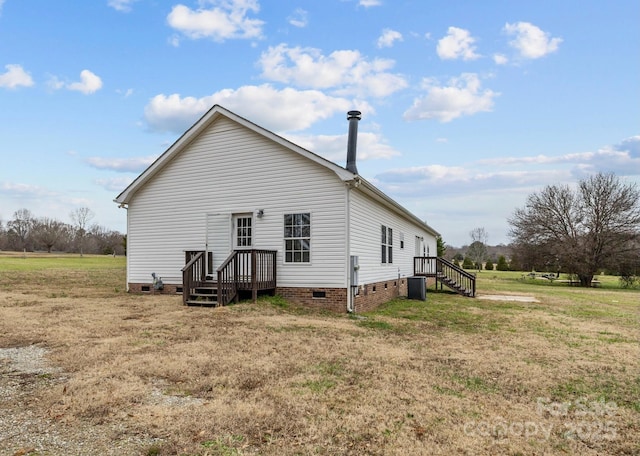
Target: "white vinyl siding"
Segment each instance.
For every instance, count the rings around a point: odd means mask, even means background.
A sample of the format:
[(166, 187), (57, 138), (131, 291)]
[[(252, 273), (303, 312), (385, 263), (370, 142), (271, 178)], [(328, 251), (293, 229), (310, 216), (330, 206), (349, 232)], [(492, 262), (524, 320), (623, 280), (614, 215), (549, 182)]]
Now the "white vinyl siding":
[(359, 283), (364, 284), (396, 279), (400, 277), (408, 277), (413, 275), (413, 259), (416, 246), (406, 245), (404, 249), (394, 248), (392, 252), (393, 264), (381, 263), (381, 225), (392, 229), (392, 237), (402, 232), (406, 243), (407, 239), (424, 238), (424, 242), (435, 247), (435, 237), (420, 226), (408, 220), (357, 189), (351, 190), (350, 199), (351, 214), (350, 221), (351, 232), (350, 241), (350, 255), (359, 255)]
[[(346, 287), (345, 244), (345, 187), (334, 172), (224, 117), (220, 117), (167, 164), (132, 197), (128, 211), (128, 246), (129, 262), (128, 281), (134, 283), (149, 283), (153, 271), (167, 283), (181, 283), (180, 269), (184, 266), (184, 250), (205, 250), (206, 214), (215, 214), (228, 221), (232, 214), (265, 211), (261, 218), (253, 217), (252, 240), (253, 248), (278, 250), (278, 287)], [(311, 262), (307, 264), (283, 262), (283, 224), (284, 214), (311, 213), (313, 238)], [(215, 233), (209, 233), (210, 250), (223, 254), (211, 246), (216, 242)], [(230, 231), (223, 236), (228, 243)], [(220, 257), (213, 262), (219, 264)]]

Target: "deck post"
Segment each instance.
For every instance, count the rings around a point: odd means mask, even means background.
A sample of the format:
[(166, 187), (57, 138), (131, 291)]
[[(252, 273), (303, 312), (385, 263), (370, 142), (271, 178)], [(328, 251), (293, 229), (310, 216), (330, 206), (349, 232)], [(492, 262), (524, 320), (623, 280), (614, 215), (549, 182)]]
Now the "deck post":
[(251, 251), (251, 270), (252, 292), (252, 299), (255, 304), (257, 301), (257, 293), (258, 289), (257, 278), (257, 253), (255, 249)]

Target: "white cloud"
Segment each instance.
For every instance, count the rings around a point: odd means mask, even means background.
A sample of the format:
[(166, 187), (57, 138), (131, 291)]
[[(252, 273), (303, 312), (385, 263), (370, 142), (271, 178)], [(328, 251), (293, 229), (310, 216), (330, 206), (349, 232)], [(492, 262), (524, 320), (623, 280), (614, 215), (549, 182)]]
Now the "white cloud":
[(147, 168), (152, 163), (156, 160), (157, 156), (149, 156), (147, 157), (125, 158), (113, 158), (91, 157), (86, 159), (85, 162), (92, 167), (97, 169), (117, 171), (118, 172), (140, 172)]
[(495, 64), (496, 63), (498, 65), (504, 65), (508, 63), (508, 57), (502, 54), (494, 54), (493, 59)]
[(0, 74), (0, 87), (14, 89), (21, 86), (24, 87), (29, 87), (34, 85), (33, 80), (29, 73), (25, 71), (21, 65), (15, 64), (8, 64), (4, 67), (8, 70), (4, 73)]
[[(48, 217), (59, 220), (62, 215), (69, 213), (69, 207), (84, 206), (93, 208), (98, 215), (110, 211), (116, 212), (117, 207), (108, 199), (103, 198), (93, 201), (86, 191), (61, 191), (26, 183), (0, 182), (0, 206), (7, 215), (22, 208), (28, 208), (36, 217)], [(83, 196), (78, 196), (81, 192)]]
[[(133, 180), (132, 178), (120, 177), (115, 178), (105, 178), (97, 179), (93, 182), (102, 187), (106, 190), (112, 192), (120, 192), (124, 190)], [(143, 168), (141, 171), (145, 169)]]
[(134, 93), (134, 89), (130, 88), (125, 90), (121, 89), (116, 89), (116, 93), (123, 96), (124, 98), (128, 98), (130, 96)]
[[(320, 155), (327, 159), (335, 162), (342, 166), (346, 159), (346, 154), (348, 135), (296, 135), (286, 134), (285, 137), (290, 141), (304, 148)], [(386, 143), (383, 137), (378, 133), (372, 132), (358, 131), (357, 157), (358, 161), (362, 161), (376, 159), (389, 159), (401, 155), (400, 152), (394, 149)]]
[[(419, 216), (424, 215), (432, 226), (441, 232), (448, 243), (452, 242), (452, 235), (458, 245), (468, 242), (468, 226), (487, 226), (495, 242), (508, 242), (506, 219), (512, 215), (514, 209), (524, 204), (528, 195), (547, 185), (556, 184), (573, 184), (580, 178), (599, 172), (611, 172), (624, 177), (630, 182), (640, 182), (640, 135), (625, 139), (618, 144), (601, 147), (595, 152), (584, 152), (555, 155), (538, 155), (523, 157), (508, 157), (479, 160), (454, 166), (434, 165), (391, 169), (375, 176), (370, 181)], [(473, 204), (469, 204), (469, 194), (473, 194)], [(460, 231), (460, 225), (467, 227)]]
[(514, 39), (508, 43), (519, 52), (521, 57), (528, 59), (535, 59), (543, 57), (548, 54), (557, 51), (560, 44), (563, 40), (557, 37), (553, 38), (550, 35), (531, 23), (525, 22), (518, 22), (513, 24), (507, 23), (504, 28), (507, 35), (514, 36)]
[(167, 39), (167, 40), (170, 45), (174, 47), (179, 47), (180, 45), (180, 39), (179, 35), (175, 34), (171, 36)]
[(211, 96), (199, 98), (191, 97), (182, 97), (178, 94), (167, 95), (159, 94), (152, 98), (149, 103), (145, 106), (144, 113), (145, 120), (151, 129), (159, 131), (171, 131), (177, 133), (183, 132), (208, 110), (214, 103)]
[(80, 81), (74, 82), (66, 83), (56, 76), (54, 75), (50, 75), (47, 81), (47, 86), (52, 90), (59, 90), (65, 88), (68, 90), (78, 91), (86, 95), (94, 93), (102, 88), (103, 84), (101, 78), (89, 70), (84, 69), (80, 74)]
[(437, 48), (437, 53), (440, 58), (454, 60), (454, 59), (473, 60), (482, 57), (475, 52), (476, 48), (474, 44), (476, 40), (473, 38), (468, 30), (455, 27), (449, 27), (447, 35), (438, 41)]
[(640, 134), (626, 139), (617, 145), (613, 146), (614, 150), (619, 151), (624, 151), (628, 153), (630, 157), (640, 159)]
[(437, 86), (433, 80), (424, 80), (424, 87), (427, 93), (423, 96), (415, 99), (413, 105), (404, 114), (405, 120), (436, 119), (442, 122), (448, 122), (462, 116), (472, 115), (481, 112), (488, 112), (492, 110), (494, 103), (494, 98), (500, 94), (488, 89), (482, 90), (480, 78), (475, 73), (464, 73), (460, 77), (451, 79), (447, 86)]
[(262, 53), (258, 63), (262, 70), (262, 77), (274, 81), (290, 84), (305, 88), (322, 89), (333, 89), (337, 95), (355, 94), (361, 96), (385, 97), (408, 86), (404, 77), (388, 72), (395, 64), (394, 60), (382, 59), (367, 60), (358, 51), (350, 50), (343, 50), (335, 51), (327, 56), (323, 55), (320, 50), (312, 48), (289, 47), (283, 43)]
[(0, 15), (2, 12), (2, 7), (5, 0), (0, 0)]
[(78, 91), (86, 95), (94, 93), (100, 89), (101, 89), (103, 84), (101, 78), (92, 72), (86, 69), (81, 71), (80, 76), (80, 81), (67, 84), (64, 86), (69, 90)]
[(65, 86), (64, 82), (60, 80), (57, 76), (53, 75), (50, 75), (46, 83), (49, 88), (53, 90), (57, 90), (61, 89)]
[(107, 5), (118, 11), (123, 12), (130, 12), (131, 10), (131, 5), (138, 0), (109, 0)]
[(612, 172), (619, 175), (640, 175), (640, 136), (635, 136), (627, 139), (616, 145), (608, 145), (600, 148), (594, 152), (585, 152), (571, 153), (555, 156), (541, 154), (536, 156), (514, 157), (507, 157), (478, 160), (477, 165), (494, 167), (511, 167), (520, 166), (529, 167), (534, 166), (541, 167), (548, 166), (557, 167), (565, 165), (571, 169), (574, 175), (581, 175), (593, 173), (600, 171), (605, 172)]
[(362, 6), (366, 8), (371, 7), (377, 6), (381, 6), (382, 5), (382, 1), (380, 0), (359, 0), (359, 6)]
[(568, 153), (555, 156), (545, 155), (483, 159), (457, 166), (433, 165), (391, 169), (375, 176), (375, 180), (381, 187), (399, 195), (426, 194), (433, 192), (463, 195), (467, 192), (505, 192), (536, 189), (548, 184), (561, 183), (572, 183), (586, 175), (602, 172), (612, 172), (620, 176), (640, 176), (640, 135), (623, 140), (620, 144), (605, 146), (594, 152)]
[[(262, 36), (263, 21), (246, 17), (250, 13), (256, 13), (260, 10), (257, 0), (204, 0), (200, 2), (201, 8), (194, 10), (184, 5), (180, 4), (173, 7), (167, 18), (169, 25), (191, 39), (210, 38), (215, 41), (222, 42), (228, 39), (256, 39)], [(203, 7), (210, 4), (209, 8)]]
[[(154, 130), (182, 133), (215, 104), (219, 104), (232, 111), (266, 128), (276, 132), (304, 130), (319, 120), (327, 119), (338, 112), (346, 112), (354, 107), (354, 103), (348, 99), (329, 96), (319, 91), (313, 90), (300, 91), (290, 88), (279, 90), (268, 84), (257, 86), (244, 86), (237, 89), (225, 89), (208, 96), (199, 98), (191, 97), (182, 97), (178, 94), (166, 95), (160, 94), (151, 99), (145, 108), (145, 119), (150, 128)], [(356, 109), (372, 111), (371, 107), (362, 102)]]
[(403, 37), (401, 33), (397, 31), (389, 29), (384, 29), (381, 36), (377, 39), (377, 47), (380, 48), (388, 47), (392, 47), (396, 41), (402, 41)]
[(504, 192), (529, 189), (550, 183), (571, 181), (572, 177), (570, 170), (546, 169), (504, 170), (486, 169), (474, 163), (463, 166), (453, 166), (433, 165), (394, 169), (378, 174), (375, 178), (376, 183), (384, 190), (388, 190), (397, 195), (429, 194), (434, 193), (452, 195), (463, 195), (472, 192), (476, 194), (480, 192)]
[(37, 199), (56, 195), (55, 193), (42, 187), (29, 184), (7, 182), (3, 182), (0, 186), (0, 194), (6, 195), (12, 198), (21, 199)]
[(450, 184), (463, 182), (469, 180), (471, 176), (470, 171), (462, 167), (457, 166), (453, 167), (434, 164), (432, 165), (393, 169), (384, 172), (376, 176), (376, 179), (383, 182), (396, 183), (408, 181), (415, 182), (445, 183)]
[(299, 28), (303, 28), (307, 26), (308, 22), (308, 12), (301, 8), (296, 8), (296, 10), (289, 16), (288, 20), (290, 24), (294, 26)]

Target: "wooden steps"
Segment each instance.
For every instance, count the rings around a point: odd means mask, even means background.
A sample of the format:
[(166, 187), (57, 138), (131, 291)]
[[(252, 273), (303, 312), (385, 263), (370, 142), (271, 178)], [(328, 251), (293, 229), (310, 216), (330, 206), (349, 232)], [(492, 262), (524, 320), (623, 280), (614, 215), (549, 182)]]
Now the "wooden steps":
[(205, 284), (194, 288), (185, 302), (189, 306), (217, 307), (218, 303), (217, 282), (209, 282)]
[(419, 276), (432, 277), (436, 279), (436, 282), (446, 286), (460, 295), (467, 297), (475, 297), (476, 291), (476, 276), (441, 257), (414, 257), (414, 275)]
[(448, 277), (441, 273), (438, 273), (436, 279), (440, 282), (445, 285), (449, 288), (464, 296), (470, 297), (474, 296), (473, 295), (472, 291), (457, 283), (455, 280)]

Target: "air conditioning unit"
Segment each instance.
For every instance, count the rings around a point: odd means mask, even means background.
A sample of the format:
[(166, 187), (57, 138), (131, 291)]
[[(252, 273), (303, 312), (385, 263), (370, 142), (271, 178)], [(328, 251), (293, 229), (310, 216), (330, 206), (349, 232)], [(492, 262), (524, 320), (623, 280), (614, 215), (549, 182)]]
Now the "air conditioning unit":
[(426, 299), (426, 281), (424, 277), (407, 277), (408, 293), (408, 298), (413, 299), (425, 301)]

